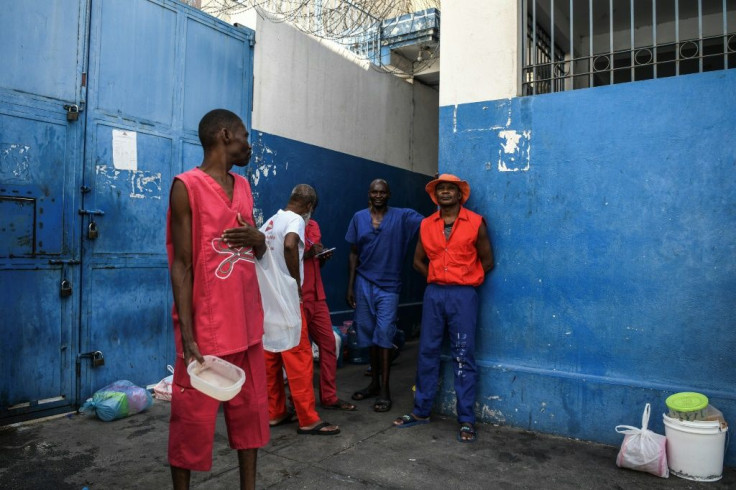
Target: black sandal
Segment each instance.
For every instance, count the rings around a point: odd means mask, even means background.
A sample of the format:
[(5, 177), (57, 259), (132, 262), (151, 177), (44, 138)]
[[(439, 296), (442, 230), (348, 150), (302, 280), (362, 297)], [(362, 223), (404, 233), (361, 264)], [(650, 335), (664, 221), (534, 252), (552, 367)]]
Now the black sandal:
[[(457, 440), (462, 443), (471, 443), (476, 442), (477, 438), (477, 433), (472, 423), (467, 422), (463, 422), (460, 426), (457, 435)], [(463, 437), (464, 435), (470, 437)]]
[(389, 399), (377, 398), (374, 403), (373, 408), (375, 412), (388, 412), (392, 407), (392, 401)]
[(379, 395), (379, 390), (371, 390), (367, 388), (362, 390), (356, 391), (351, 397), (353, 400), (360, 401)]

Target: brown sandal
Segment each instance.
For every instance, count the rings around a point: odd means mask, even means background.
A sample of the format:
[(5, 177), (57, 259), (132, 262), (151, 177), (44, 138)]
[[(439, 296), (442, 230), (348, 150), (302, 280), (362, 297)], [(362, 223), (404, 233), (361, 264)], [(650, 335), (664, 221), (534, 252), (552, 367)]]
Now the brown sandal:
[(357, 410), (356, 405), (344, 400), (339, 399), (333, 404), (328, 404), (330, 405), (325, 404), (321, 405), (322, 408), (330, 410), (354, 411)]

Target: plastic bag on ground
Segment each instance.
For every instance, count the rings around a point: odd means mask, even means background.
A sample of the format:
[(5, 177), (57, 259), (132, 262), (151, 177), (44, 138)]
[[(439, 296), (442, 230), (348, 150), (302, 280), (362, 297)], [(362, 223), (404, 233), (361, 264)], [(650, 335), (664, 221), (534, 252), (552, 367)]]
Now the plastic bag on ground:
[(156, 384), (153, 388), (153, 394), (154, 398), (166, 401), (171, 401), (172, 392), (173, 376), (174, 369), (171, 365), (167, 365), (167, 370), (172, 374), (164, 378)]
[(617, 433), (625, 434), (616, 462), (617, 466), (649, 473), (664, 478), (668, 478), (669, 474), (666, 451), (666, 437), (655, 433), (647, 428), (652, 407), (647, 403), (643, 412), (641, 429), (626, 425), (618, 425), (615, 429)]
[(93, 411), (96, 416), (101, 420), (106, 421), (111, 421), (127, 417), (143, 411), (149, 408), (153, 403), (153, 399), (150, 393), (144, 388), (138, 386), (127, 380), (120, 380), (114, 382), (95, 392), (93, 396), (87, 400), (80, 409), (80, 412), (88, 412)]

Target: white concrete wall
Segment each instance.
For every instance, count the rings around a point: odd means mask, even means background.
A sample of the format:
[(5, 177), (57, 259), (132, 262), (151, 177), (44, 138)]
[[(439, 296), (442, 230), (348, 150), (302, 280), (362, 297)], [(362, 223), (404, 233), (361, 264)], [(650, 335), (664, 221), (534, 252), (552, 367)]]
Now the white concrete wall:
[(518, 94), (518, 74), (519, 68), (518, 37), (518, 2), (510, 0), (454, 0), (442, 4), (441, 37), (441, 58), (442, 62), (440, 96), (440, 106), (444, 106), (514, 97)]
[(437, 170), (438, 120), (438, 92), (420, 84), (411, 84), (392, 75), (378, 71), (330, 47), (329, 43), (312, 38), (284, 23), (274, 23), (258, 17), (256, 29), (253, 129), (432, 176)]

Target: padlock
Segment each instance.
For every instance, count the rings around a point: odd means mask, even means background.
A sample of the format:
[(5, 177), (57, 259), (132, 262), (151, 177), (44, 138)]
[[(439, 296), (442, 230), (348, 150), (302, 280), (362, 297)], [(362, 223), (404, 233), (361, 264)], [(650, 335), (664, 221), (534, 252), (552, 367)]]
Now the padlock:
[(66, 297), (71, 296), (73, 291), (72, 288), (71, 282), (65, 279), (61, 281), (60, 290), (60, 296), (62, 297)]
[(93, 240), (98, 238), (99, 234), (99, 232), (96, 223), (93, 221), (91, 221), (88, 226), (88, 239)]
[(67, 111), (67, 120), (70, 122), (77, 121), (79, 116), (79, 107), (75, 104), (71, 105), (65, 105), (64, 107)]
[(92, 368), (97, 367), (104, 366), (105, 362), (103, 354), (101, 351), (95, 351), (92, 356)]

